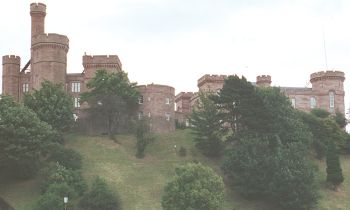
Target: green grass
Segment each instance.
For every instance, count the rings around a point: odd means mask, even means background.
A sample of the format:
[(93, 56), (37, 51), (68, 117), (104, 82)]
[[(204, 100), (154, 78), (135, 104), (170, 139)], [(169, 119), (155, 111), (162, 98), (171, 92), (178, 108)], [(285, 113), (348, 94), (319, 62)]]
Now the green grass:
[[(169, 181), (174, 174), (175, 167), (195, 160), (199, 161), (211, 167), (221, 175), (220, 166), (221, 159), (209, 159), (200, 154), (194, 147), (193, 138), (189, 130), (179, 130), (175, 132), (167, 134), (157, 135), (155, 142), (146, 149), (146, 155), (144, 159), (139, 159), (135, 157), (135, 138), (129, 135), (117, 135), (118, 144), (103, 136), (97, 136), (93, 137), (74, 134), (67, 136), (67, 147), (72, 148), (80, 152), (83, 157), (83, 167), (82, 172), (85, 179), (90, 183), (95, 176), (99, 176), (105, 179), (113, 190), (120, 195), (125, 210), (161, 210), (161, 198), (165, 184)], [(337, 192), (328, 189), (324, 183), (325, 177), (325, 166), (324, 162), (316, 162), (319, 166), (320, 192), (321, 196), (317, 210), (334, 210), (339, 209), (343, 210), (350, 209), (350, 175), (350, 156), (342, 156), (341, 160), (345, 181)], [(32, 180), (20, 182), (0, 184), (0, 196), (10, 203), (18, 210), (30, 210), (30, 207), (38, 200), (39, 192), (37, 181)], [(241, 210), (271, 210), (271, 207), (259, 201), (251, 201), (244, 199), (227, 187), (225, 199), (222, 210), (231, 210), (234, 208)], [(187, 157), (181, 157), (175, 152), (182, 146), (187, 149)]]

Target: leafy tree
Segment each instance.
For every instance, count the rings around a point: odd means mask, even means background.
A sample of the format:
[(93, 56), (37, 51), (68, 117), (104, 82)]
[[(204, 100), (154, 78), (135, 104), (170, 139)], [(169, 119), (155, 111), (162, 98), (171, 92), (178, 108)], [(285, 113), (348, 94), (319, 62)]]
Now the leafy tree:
[(224, 136), (227, 130), (222, 123), (224, 123), (223, 119), (224, 115), (217, 107), (215, 103), (206, 95), (204, 93), (200, 93), (198, 106), (193, 111), (190, 117), (190, 122), (192, 126), (193, 132), (195, 136), (196, 147), (200, 149), (205, 155), (210, 156), (219, 156), (222, 152), (224, 148), (223, 136)]
[(136, 137), (136, 149), (137, 147), (136, 157), (141, 158), (143, 158), (145, 155), (145, 150), (148, 145), (152, 142), (154, 141), (154, 137), (151, 133), (150, 130), (149, 121), (147, 118), (143, 118), (141, 119), (136, 121), (135, 124), (134, 133)]
[(330, 142), (329, 145), (327, 152), (326, 161), (327, 166), (326, 170), (327, 174), (327, 182), (331, 183), (334, 187), (334, 189), (336, 189), (338, 185), (342, 183), (344, 180), (340, 163), (339, 157), (337, 153), (336, 147), (334, 143), (335, 142)]
[(189, 163), (189, 164), (176, 168), (175, 170), (176, 176), (165, 186), (164, 193), (162, 197), (162, 205), (163, 209), (168, 210), (204, 210), (202, 209), (210, 210), (214, 210), (221, 209), (223, 201), (224, 195), (224, 186), (222, 178), (220, 176), (216, 175), (214, 171), (208, 167), (204, 166), (200, 164)]
[(23, 101), (25, 105), (34, 111), (38, 115), (39, 119), (51, 125), (55, 129), (61, 132), (69, 130), (72, 126), (74, 122), (73, 114), (74, 106), (72, 97), (65, 91), (62, 84), (55, 84), (49, 81), (44, 81), (40, 90), (36, 90), (31, 94), (26, 94)]
[(316, 109), (312, 109), (311, 112), (312, 114), (320, 118), (326, 118), (330, 116), (330, 113), (327, 111), (323, 109), (315, 108)]
[(270, 200), (281, 207), (281, 209), (289, 209), (293, 210), (300, 209), (309, 209), (316, 204), (317, 198), (317, 192), (315, 182), (315, 169), (307, 158), (307, 151), (302, 143), (298, 142), (289, 143), (284, 146), (278, 136), (264, 136), (250, 135), (238, 142), (228, 153), (222, 167), (224, 172), (232, 182), (234, 189), (244, 196), (251, 198), (264, 198)]
[(90, 80), (87, 84), (87, 86), (90, 90), (82, 94), (81, 95), (81, 101), (84, 102), (84, 101), (88, 102), (90, 114), (94, 117), (101, 117), (106, 120), (108, 128), (108, 132), (109, 136), (113, 138), (114, 133), (114, 129), (124, 123), (125, 124), (127, 119), (136, 109), (138, 105), (138, 100), (139, 94), (136, 88), (136, 83), (131, 83), (128, 78), (126, 73), (124, 72), (109, 73), (105, 70), (97, 70), (95, 77)]
[(41, 121), (33, 111), (26, 107), (14, 102), (11, 97), (3, 96), (0, 100), (0, 175), (6, 175), (12, 177), (29, 177), (35, 174), (38, 166), (39, 166), (41, 157), (48, 152), (50, 145), (56, 141), (57, 133), (46, 123)]
[(35, 208), (35, 209), (40, 210), (49, 210), (47, 209), (54, 210), (60, 210), (64, 209), (63, 197), (59, 196), (59, 195), (54, 193), (48, 192), (49, 193), (44, 193), (44, 194), (40, 196)]
[(220, 91), (217, 96), (213, 96), (214, 101), (225, 115), (222, 121), (229, 123), (231, 126), (231, 130), (237, 133), (242, 132), (240, 131), (250, 130), (250, 132), (260, 132), (266, 130), (265, 126), (269, 125), (261, 121), (267, 119), (266, 112), (260, 110), (264, 107), (262, 102), (260, 98), (258, 97), (254, 86), (249, 82), (244, 77), (240, 78), (236, 75), (233, 76), (230, 76), (226, 79), (222, 89)]
[(121, 203), (119, 197), (114, 194), (108, 187), (107, 183), (102, 179), (98, 177), (93, 181), (91, 191), (84, 195), (81, 201), (80, 200), (80, 205), (83, 209), (88, 210), (117, 210), (122, 209), (121, 207)]
[(81, 169), (82, 165), (82, 157), (79, 153), (72, 149), (66, 148), (64, 146), (60, 145), (56, 145), (50, 155), (48, 159), (48, 160), (56, 163), (57, 162), (61, 165), (68, 169), (76, 170)]
[(339, 125), (339, 127), (343, 129), (345, 128), (347, 124), (347, 120), (344, 115), (344, 114), (340, 112), (336, 112), (336, 115), (334, 117), (335, 122)]

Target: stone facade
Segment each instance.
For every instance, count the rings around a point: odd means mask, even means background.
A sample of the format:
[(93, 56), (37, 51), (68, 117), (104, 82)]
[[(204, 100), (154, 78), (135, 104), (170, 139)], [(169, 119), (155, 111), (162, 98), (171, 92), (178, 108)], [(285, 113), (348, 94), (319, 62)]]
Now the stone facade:
[(139, 109), (138, 118), (144, 117), (148, 117), (150, 121), (151, 129), (154, 132), (159, 133), (173, 131), (175, 130), (175, 113), (174, 109), (175, 89), (172, 87), (164, 85), (148, 84), (150, 85), (142, 85), (137, 87), (140, 93), (139, 104)]

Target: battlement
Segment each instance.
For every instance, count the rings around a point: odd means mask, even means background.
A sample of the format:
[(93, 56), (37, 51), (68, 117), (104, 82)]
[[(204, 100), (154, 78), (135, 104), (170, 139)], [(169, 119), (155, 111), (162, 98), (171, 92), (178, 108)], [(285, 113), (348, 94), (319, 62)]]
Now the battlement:
[(260, 75), (256, 77), (256, 84), (258, 85), (267, 84), (265, 85), (270, 85), (271, 83), (271, 76), (269, 75)]
[(46, 5), (42, 3), (31, 3), (30, 6), (30, 15), (34, 15), (32, 14), (39, 15), (44, 15), (45, 17), (46, 13)]
[(175, 89), (173, 87), (166, 85), (152, 84), (149, 84), (145, 85), (140, 85), (136, 87), (142, 92), (161, 92), (165, 93), (163, 92), (174, 93), (175, 91)]
[(339, 80), (344, 81), (345, 80), (345, 76), (344, 72), (340, 71), (319, 71), (321, 72), (316, 72), (311, 74), (310, 77), (310, 81), (311, 83), (319, 80), (324, 80), (328, 79)]
[(189, 99), (195, 94), (192, 92), (182, 92), (178, 93), (175, 97), (175, 102), (176, 102), (184, 98), (189, 98)]
[(228, 76), (226, 75), (214, 75), (206, 74), (199, 79), (198, 80), (198, 87), (202, 86), (204, 83), (209, 82), (214, 82), (214, 83), (216, 82), (223, 83), (225, 79), (227, 79)]
[(3, 65), (6, 64), (13, 64), (20, 65), (21, 58), (19, 57), (21, 56), (11, 55), (6, 55), (2, 57), (2, 61)]
[(90, 64), (117, 64), (121, 66), (121, 63), (118, 56), (116, 55), (84, 55), (83, 58), (83, 65)]
[(69, 40), (67, 36), (54, 33), (50, 33), (46, 34), (41, 34), (37, 35), (32, 38), (32, 46), (39, 44), (46, 43), (61, 45), (66, 45), (68, 48), (69, 42)]

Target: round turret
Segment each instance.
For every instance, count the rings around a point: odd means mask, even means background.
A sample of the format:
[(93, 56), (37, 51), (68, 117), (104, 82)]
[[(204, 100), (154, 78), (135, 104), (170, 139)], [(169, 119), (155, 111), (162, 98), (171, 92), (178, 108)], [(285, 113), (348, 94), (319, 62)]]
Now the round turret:
[(36, 89), (40, 89), (41, 84), (44, 80), (48, 80), (56, 83), (60, 83), (65, 84), (66, 75), (67, 59), (67, 53), (69, 49), (69, 40), (66, 36), (57, 34), (40, 34), (32, 38), (31, 57), (31, 74), (32, 88)]
[(45, 33), (45, 23), (46, 9), (46, 5), (42, 3), (33, 3), (31, 4), (30, 5), (31, 24), (31, 35), (32, 37), (37, 35)]
[(269, 87), (271, 83), (271, 76), (269, 75), (259, 75), (261, 76), (257, 76), (256, 81), (256, 85), (259, 87)]
[(139, 116), (150, 117), (151, 128), (153, 132), (167, 132), (175, 130), (175, 113), (174, 109), (175, 89), (172, 87), (164, 85), (151, 84), (147, 85), (142, 85), (137, 87), (140, 93), (139, 106)]
[(13, 96), (14, 100), (18, 101), (19, 97), (19, 80), (20, 66), (20, 62), (21, 60), (19, 56), (11, 55), (7, 55), (2, 57), (3, 70), (2, 75), (2, 86), (3, 94), (7, 94)]

